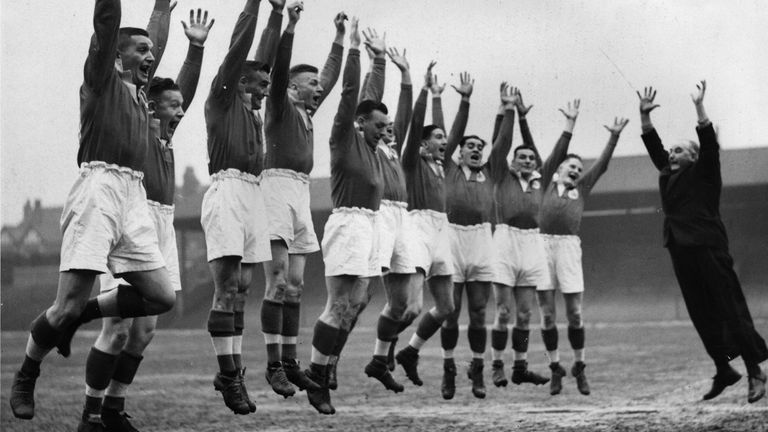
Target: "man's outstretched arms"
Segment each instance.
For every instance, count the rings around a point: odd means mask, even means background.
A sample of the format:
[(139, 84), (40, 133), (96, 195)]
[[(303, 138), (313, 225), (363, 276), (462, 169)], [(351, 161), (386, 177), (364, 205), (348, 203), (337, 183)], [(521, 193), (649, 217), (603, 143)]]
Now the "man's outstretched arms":
[(207, 40), (208, 34), (215, 21), (213, 18), (208, 22), (208, 10), (203, 13), (201, 9), (197, 9), (197, 14), (195, 18), (194, 8), (190, 12), (189, 24), (182, 21), (185, 35), (189, 41), (189, 45), (186, 58), (180, 71), (177, 77), (176, 82), (180, 89), (183, 97), (183, 102), (182, 107), (184, 111), (190, 106), (197, 89), (202, 64), (204, 43)]
[(586, 191), (591, 190), (595, 184), (606, 171), (613, 154), (621, 133), (629, 121), (629, 119), (616, 117), (612, 126), (603, 125), (610, 133), (609, 139), (601, 154), (595, 162), (580, 179), (579, 184), (583, 186)]
[(668, 153), (663, 147), (662, 142), (655, 129), (651, 121), (650, 112), (660, 106), (655, 103), (656, 91), (653, 87), (645, 87), (643, 94), (636, 92), (640, 101), (639, 106), (641, 121), (642, 135), (642, 139), (652, 161), (658, 170), (662, 170), (669, 165), (669, 157)]

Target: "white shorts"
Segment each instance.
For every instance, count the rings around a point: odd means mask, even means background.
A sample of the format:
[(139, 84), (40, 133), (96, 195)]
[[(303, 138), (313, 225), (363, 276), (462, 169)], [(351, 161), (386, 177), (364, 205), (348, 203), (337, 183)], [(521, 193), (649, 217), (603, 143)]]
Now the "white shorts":
[(547, 283), (549, 279), (547, 262), (543, 239), (538, 229), (520, 229), (504, 224), (497, 224), (493, 236), (493, 241), (496, 251), (496, 260), (494, 282), (508, 286), (542, 286)]
[(491, 226), (490, 222), (471, 226), (466, 226), (450, 224), (450, 246), (454, 264), (453, 283), (473, 282), (492, 282), (494, 276), (495, 254)]
[(256, 176), (233, 169), (227, 169), (211, 175), (211, 184), (204, 196), (202, 204), (201, 221), (205, 235), (208, 262), (226, 256), (239, 256), (242, 263), (257, 263), (271, 260), (267, 217), (259, 181)]
[(407, 274), (416, 273), (414, 261), (415, 249), (415, 240), (410, 216), (407, 209), (407, 203), (387, 200), (382, 200), (379, 214), (378, 233), (379, 231), (380, 262), (383, 270), (388, 270), (393, 273)]
[(550, 276), (549, 283), (544, 284), (537, 289), (542, 290), (551, 290), (558, 289), (563, 293), (567, 294), (574, 293), (580, 293), (584, 291), (584, 284), (582, 264), (582, 255), (581, 242), (579, 237), (575, 235), (542, 235), (544, 242), (547, 255), (548, 265)]
[[(165, 261), (171, 283), (175, 291), (180, 291), (181, 289), (178, 254), (175, 231), (173, 224), (174, 216), (174, 207), (151, 201), (147, 201), (152, 219), (158, 236), (159, 246), (160, 250)], [(122, 279), (118, 279), (109, 273), (100, 274), (100, 290), (104, 292), (115, 288), (119, 285), (129, 285)]]
[(430, 210), (414, 210), (410, 213), (417, 241), (415, 265), (425, 271), (425, 277), (440, 276), (452, 276), (454, 272), (454, 266), (451, 254), (450, 237), (450, 229), (446, 214)]
[(341, 207), (333, 209), (332, 213), (326, 223), (322, 243), (322, 249), (325, 266), (325, 276), (335, 276), (348, 275), (362, 277), (380, 276), (381, 272), (379, 253), (379, 239), (377, 227), (378, 212), (369, 209)]
[(262, 172), (261, 186), (264, 197), (264, 202), (269, 220), (270, 240), (283, 240), (287, 245), (289, 254), (309, 254), (320, 250), (313, 224), (310, 206), (310, 190), (309, 175), (286, 169), (267, 169)]
[(146, 271), (162, 268), (165, 264), (158, 245), (158, 240), (147, 204), (146, 192), (142, 183), (142, 173), (127, 168), (96, 161), (82, 164), (79, 177), (71, 189), (64, 207), (60, 222), (63, 235), (61, 248), (60, 271), (77, 270), (91, 270), (104, 273), (109, 272), (116, 274), (138, 271)]

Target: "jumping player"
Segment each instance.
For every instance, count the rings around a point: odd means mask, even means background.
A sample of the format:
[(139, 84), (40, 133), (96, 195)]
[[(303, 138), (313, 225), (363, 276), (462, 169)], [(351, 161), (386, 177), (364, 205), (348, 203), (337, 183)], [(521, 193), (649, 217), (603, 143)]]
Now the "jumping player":
[[(323, 414), (334, 414), (335, 410), (331, 403), (327, 379), (328, 359), (337, 343), (340, 331), (349, 331), (358, 311), (367, 305), (370, 280), (380, 276), (380, 268), (376, 222), (382, 194), (383, 184), (381, 164), (376, 154), (376, 148), (389, 123), (385, 104), (365, 100), (355, 108), (360, 86), (359, 48), (361, 41), (357, 18), (351, 21), (350, 46), (344, 71), (342, 95), (330, 136), (333, 211), (326, 224), (322, 244), (328, 295), (325, 309), (315, 323), (310, 367), (305, 372), (308, 378), (321, 386), (320, 390), (306, 389), (310, 404)], [(383, 39), (366, 37), (366, 44), (380, 59), (387, 50)], [(355, 119), (360, 129), (355, 129)]]
[[(205, 113), (208, 141), (209, 170), (211, 184), (203, 199), (201, 221), (206, 239), (207, 255), (214, 282), (214, 299), (207, 323), (220, 369), (213, 380), (215, 389), (221, 392), (226, 405), (237, 414), (248, 414), (257, 408), (249, 399), (244, 385), (240, 343), (244, 325), (242, 310), (256, 264), (271, 259), (265, 210), (258, 177), (263, 169), (263, 141), (260, 122), (252, 111), (255, 102), (264, 97), (269, 87), (268, 64), (254, 61), (245, 62), (253, 41), (260, 0), (248, 0), (236, 23), (228, 52), (213, 81), (205, 107)], [(272, 7), (282, 9), (282, 2), (275, 1)]]
[(494, 292), (496, 300), (496, 314), (492, 331), (493, 382), (497, 386), (505, 386), (507, 382), (503, 370), (502, 354), (505, 349), (514, 296), (515, 320), (512, 332), (513, 366), (512, 382), (516, 384), (531, 383), (538, 385), (547, 383), (549, 379), (527, 369), (527, 354), (531, 311), (535, 298), (536, 287), (547, 282), (548, 270), (543, 240), (539, 233), (538, 213), (542, 195), (541, 179), (552, 176), (565, 157), (579, 111), (580, 100), (576, 100), (561, 111), (566, 118), (565, 128), (550, 155), (541, 167), (541, 172), (536, 170), (539, 157), (528, 127), (526, 116), (532, 106), (525, 106), (519, 93), (513, 98), (519, 117), (519, 121), (524, 144), (515, 149), (511, 167), (506, 166), (506, 158), (511, 146), (511, 142), (492, 148), (491, 157), (498, 162), (491, 165), (491, 177), (495, 185), (496, 223), (493, 236), (496, 253)]
[(261, 320), (267, 352), (266, 378), (275, 392), (287, 397), (295, 393), (292, 383), (302, 390), (308, 387), (319, 391), (319, 385), (306, 379), (297, 361), (296, 347), (300, 321), (300, 303), (304, 282), (303, 278), (307, 255), (320, 249), (311, 219), (309, 177), (313, 164), (314, 133), (312, 117), (335, 84), (340, 73), (343, 52), (344, 22), (346, 18), (343, 12), (335, 16), (336, 36), (322, 74), (313, 66), (302, 64), (290, 68), (294, 31), (303, 5), (299, 3), (288, 6), (290, 20), (280, 41), (272, 77), (270, 96), (267, 100), (265, 131), (267, 145), (266, 168), (263, 174), (262, 186), (269, 220), (272, 260), (264, 264), (266, 288), (261, 311)]
[[(194, 96), (199, 78), (203, 54), (203, 46), (214, 20), (208, 21), (208, 12), (198, 9), (196, 18), (191, 10), (189, 26), (183, 22), (184, 32), (190, 42), (185, 61), (176, 81), (165, 78), (153, 78), (148, 89), (149, 109), (153, 114), (150, 124), (151, 141), (144, 172), (144, 184), (147, 191), (147, 197), (162, 253), (172, 282), (176, 291), (181, 289), (175, 233), (173, 225), (175, 184), (175, 173), (172, 137)], [(104, 319), (101, 332), (90, 351), (86, 365), (86, 403), (80, 430), (87, 430), (92, 425), (82, 423), (98, 423), (99, 417), (108, 430), (123, 431), (135, 430), (125, 414), (125, 395), (143, 358), (142, 354), (153, 338), (157, 320), (157, 315), (130, 319), (112, 318)], [(126, 283), (106, 273), (100, 276), (101, 291), (105, 292)], [(116, 364), (111, 368), (112, 363), (102, 364), (111, 356), (117, 356)]]
[(651, 87), (645, 88), (643, 95), (638, 92), (643, 140), (653, 163), (660, 172), (659, 183), (664, 214), (664, 244), (668, 249), (688, 312), (707, 352), (714, 362), (716, 370), (711, 389), (703, 396), (704, 401), (716, 397), (727, 387), (736, 383), (742, 376), (729, 365), (729, 361), (741, 355), (748, 373), (748, 402), (753, 403), (765, 396), (766, 375), (758, 365), (768, 358), (768, 349), (763, 338), (756, 331), (729, 252), (726, 231), (721, 219), (719, 209), (722, 181), (717, 136), (704, 108), (703, 102), (706, 89), (706, 81), (701, 81), (692, 97), (698, 118), (697, 133), (699, 142), (687, 141), (672, 146), (669, 151), (665, 150), (650, 118), (651, 111), (658, 107), (654, 102), (656, 91)]
[(536, 288), (542, 321), (542, 337), (549, 356), (551, 374), (550, 395), (560, 394), (562, 387), (562, 379), (567, 373), (559, 363), (558, 334), (556, 323), (555, 290), (559, 289), (563, 295), (568, 323), (568, 338), (574, 353), (574, 362), (570, 373), (576, 378), (578, 391), (585, 395), (591, 394), (585, 372), (584, 353), (585, 331), (582, 318), (582, 305), (584, 288), (579, 231), (585, 201), (600, 176), (605, 173), (620, 135), (629, 120), (616, 118), (612, 126), (604, 126), (610, 133), (609, 140), (600, 156), (587, 172), (583, 173), (583, 164), (579, 155), (569, 154), (560, 165), (556, 174), (551, 178), (542, 178), (543, 195), (540, 212), (540, 228), (546, 248), (550, 280)]
[[(43, 358), (57, 345), (62, 356), (69, 356), (71, 339), (79, 324), (103, 317), (136, 317), (160, 314), (171, 309), (175, 301), (173, 285), (166, 270), (141, 180), (149, 145), (148, 110), (143, 89), (150, 79), (155, 58), (152, 51), (154, 44), (146, 30), (134, 28), (120, 28), (121, 4), (119, 0), (96, 0), (94, 14), (94, 32), (84, 70), (84, 82), (80, 89), (81, 115), (80, 145), (77, 160), (81, 168), (79, 177), (69, 194), (61, 219), (63, 234), (59, 281), (55, 303), (33, 321), (23, 364), (14, 377), (9, 403), (16, 418), (31, 419), (34, 415), (34, 388)], [(88, 296), (97, 276), (108, 271), (124, 279), (133, 287), (122, 286), (89, 300)], [(110, 356), (106, 361), (112, 369), (118, 356)], [(168, 12), (168, 2), (159, 2), (164, 8)]]

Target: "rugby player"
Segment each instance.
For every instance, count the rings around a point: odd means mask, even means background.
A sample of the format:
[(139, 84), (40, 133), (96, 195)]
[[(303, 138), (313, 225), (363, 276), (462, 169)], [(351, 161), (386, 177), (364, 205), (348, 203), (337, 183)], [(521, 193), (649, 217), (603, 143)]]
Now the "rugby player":
[(590, 389), (585, 372), (584, 354), (585, 332), (582, 316), (582, 306), (584, 287), (579, 230), (584, 210), (584, 202), (599, 178), (605, 173), (620, 135), (629, 120), (616, 118), (612, 126), (604, 126), (611, 133), (606, 147), (590, 169), (584, 172), (581, 158), (575, 154), (568, 154), (553, 177), (542, 179), (543, 196), (539, 215), (540, 229), (544, 239), (550, 280), (536, 288), (542, 321), (542, 338), (550, 360), (551, 379), (550, 384), (550, 395), (560, 394), (562, 387), (562, 379), (567, 373), (559, 363), (558, 332), (556, 324), (555, 290), (559, 289), (563, 295), (568, 323), (568, 339), (574, 353), (574, 363), (570, 372), (576, 379), (578, 389), (581, 394), (590, 395)]
[[(153, 42), (146, 30), (135, 28), (120, 28), (121, 4), (120, 0), (96, 0), (94, 14), (94, 31), (84, 69), (84, 82), (80, 89), (81, 117), (80, 145), (77, 160), (80, 165), (80, 175), (68, 196), (61, 219), (63, 233), (59, 280), (55, 302), (32, 322), (24, 361), (12, 384), (10, 403), (14, 416), (30, 420), (34, 415), (34, 389), (42, 360), (54, 346), (63, 356), (69, 356), (71, 338), (80, 324), (102, 317), (136, 317), (159, 314), (170, 310), (175, 302), (175, 293), (159, 247), (142, 180), (149, 143), (149, 113), (143, 88), (151, 78), (155, 59)], [(97, 276), (108, 271), (124, 279), (131, 287), (121, 286), (89, 300), (90, 291)], [(156, 25), (158, 16), (169, 13), (169, 3), (157, 1), (152, 23)], [(106, 362), (114, 366), (118, 356), (110, 356)], [(153, 24), (153, 33), (159, 30)]]
[[(328, 295), (325, 309), (315, 323), (310, 366), (305, 372), (308, 378), (321, 386), (320, 390), (306, 389), (310, 404), (323, 414), (334, 414), (335, 410), (331, 403), (327, 378), (328, 360), (338, 342), (340, 332), (348, 333), (360, 309), (364, 308), (369, 299), (368, 285), (373, 278), (379, 278), (381, 272), (378, 252), (377, 217), (383, 190), (382, 168), (375, 150), (388, 125), (386, 105), (371, 101), (364, 101), (355, 108), (360, 88), (360, 37), (357, 18), (351, 20), (350, 46), (344, 71), (342, 96), (330, 135), (332, 197), (334, 209), (325, 226), (322, 246)], [(385, 55), (386, 47), (383, 39), (366, 37), (366, 44), (379, 59)], [(355, 120), (361, 130), (356, 129)]]
[(638, 92), (643, 140), (653, 163), (660, 172), (659, 184), (664, 214), (664, 246), (668, 249), (688, 312), (708, 354), (715, 364), (716, 371), (710, 390), (703, 396), (704, 400), (713, 399), (742, 377), (728, 362), (741, 355), (748, 375), (748, 402), (753, 403), (765, 396), (766, 375), (758, 365), (768, 358), (768, 349), (763, 338), (756, 331), (738, 278), (733, 268), (733, 260), (728, 250), (728, 240), (719, 209), (722, 182), (717, 135), (703, 105), (707, 81), (701, 81), (692, 97), (698, 118), (697, 133), (699, 142), (689, 141), (674, 144), (669, 151), (665, 150), (650, 118), (651, 111), (658, 107), (654, 102), (656, 91), (651, 87), (645, 88), (642, 95)]
[(531, 309), (535, 300), (536, 287), (545, 283), (548, 277), (548, 270), (543, 240), (539, 233), (538, 215), (542, 194), (541, 179), (552, 176), (565, 157), (579, 111), (580, 100), (569, 102), (567, 108), (560, 110), (566, 118), (566, 125), (551, 154), (541, 166), (541, 172), (536, 169), (540, 159), (529, 130), (526, 115), (532, 106), (526, 106), (519, 91), (509, 97), (516, 107), (524, 144), (515, 148), (511, 166), (507, 166), (506, 159), (511, 147), (511, 141), (493, 148), (490, 156), (495, 162), (490, 165), (490, 174), (495, 187), (496, 223), (493, 237), (496, 254), (496, 263), (494, 271), (494, 293), (496, 301), (496, 311), (492, 333), (492, 377), (495, 386), (504, 386), (508, 383), (503, 370), (502, 354), (505, 348), (508, 332), (507, 327), (511, 318), (512, 302), (514, 297), (515, 322), (512, 331), (513, 366), (511, 379), (514, 384), (531, 383), (538, 385), (548, 383), (548, 379), (528, 369), (527, 355)]
[[(172, 137), (194, 96), (199, 78), (202, 61), (204, 44), (214, 20), (208, 21), (208, 11), (197, 10), (197, 19), (191, 9), (189, 25), (182, 21), (185, 34), (190, 42), (185, 61), (176, 81), (166, 78), (154, 77), (149, 86), (149, 108), (153, 115), (150, 124), (151, 141), (145, 168), (144, 183), (161, 250), (175, 290), (181, 290), (178, 257), (173, 220), (175, 185), (175, 170)], [(153, 338), (157, 320), (157, 315), (131, 319), (111, 318), (103, 320), (101, 332), (90, 351), (86, 365), (86, 398), (84, 418), (95, 424), (99, 417), (108, 430), (121, 431), (135, 431), (125, 412), (125, 395), (143, 358), (142, 354)], [(100, 278), (100, 291), (104, 292), (126, 283), (104, 273)], [(118, 357), (113, 369), (110, 364), (102, 364), (110, 356)], [(92, 425), (82, 425), (85, 430)]]
[(304, 284), (304, 271), (307, 255), (320, 249), (314, 229), (310, 207), (310, 184), (309, 175), (313, 167), (314, 134), (312, 117), (338, 80), (341, 67), (346, 15), (342, 12), (335, 16), (336, 36), (322, 74), (313, 66), (302, 64), (290, 67), (295, 26), (298, 21), (303, 4), (299, 3), (288, 7), (290, 20), (279, 43), (270, 92), (270, 96), (267, 100), (265, 131), (267, 145), (266, 164), (262, 184), (269, 222), (272, 260), (264, 264), (266, 287), (261, 312), (261, 320), (267, 353), (266, 378), (275, 392), (287, 397), (295, 393), (292, 383), (302, 390), (308, 387), (319, 391), (319, 385), (306, 378), (297, 361), (296, 347), (300, 321), (300, 302)]

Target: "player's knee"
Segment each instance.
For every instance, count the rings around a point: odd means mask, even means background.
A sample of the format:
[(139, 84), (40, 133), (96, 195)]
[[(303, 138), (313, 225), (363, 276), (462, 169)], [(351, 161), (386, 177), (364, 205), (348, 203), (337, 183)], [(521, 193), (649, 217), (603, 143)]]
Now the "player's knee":
[(150, 328), (149, 327), (145, 327), (131, 333), (131, 337), (126, 345), (126, 350), (130, 352), (143, 352), (146, 348), (151, 342), (154, 337), (155, 333), (154, 327)]
[(123, 325), (118, 324), (118, 325), (113, 326), (108, 330), (102, 330), (109, 333), (105, 336), (107, 336), (107, 340), (112, 352), (119, 352), (125, 346), (129, 336), (129, 326)]
[(297, 281), (291, 281), (286, 285), (284, 297), (285, 301), (296, 303), (300, 303), (304, 285), (302, 279)]
[(481, 327), (485, 325), (486, 315), (484, 307), (483, 308), (475, 309), (469, 311), (469, 320), (470, 326), (475, 327)]
[(526, 325), (531, 322), (530, 321), (532, 314), (532, 312), (528, 309), (521, 309), (523, 310), (518, 310), (516, 314), (516, 323), (519, 325)]
[(404, 320), (408, 311), (407, 304), (398, 302), (391, 302), (387, 307), (387, 312), (388, 316), (395, 320), (399, 321)]
[(582, 314), (580, 309), (576, 310), (569, 310), (567, 314), (567, 319), (570, 327), (576, 328), (580, 328), (582, 325)]
[(508, 324), (511, 319), (511, 311), (507, 305), (497, 305), (496, 314), (496, 321), (502, 324)]
[(156, 307), (153, 311), (157, 311), (157, 314), (165, 313), (171, 310), (175, 304), (176, 300), (176, 292), (172, 290), (165, 290), (159, 293), (156, 297), (152, 299), (152, 302), (155, 303)]

